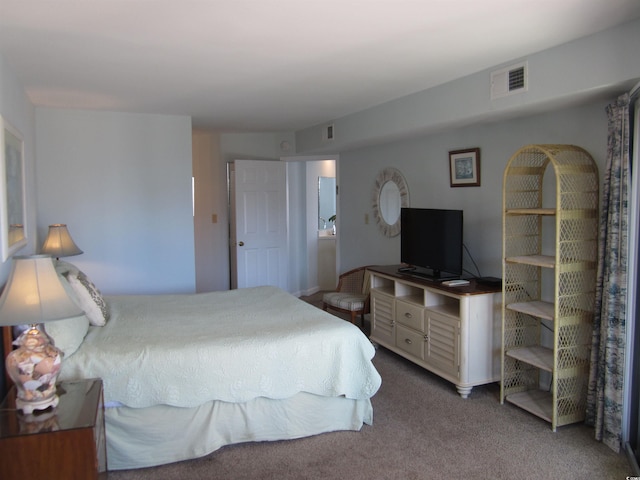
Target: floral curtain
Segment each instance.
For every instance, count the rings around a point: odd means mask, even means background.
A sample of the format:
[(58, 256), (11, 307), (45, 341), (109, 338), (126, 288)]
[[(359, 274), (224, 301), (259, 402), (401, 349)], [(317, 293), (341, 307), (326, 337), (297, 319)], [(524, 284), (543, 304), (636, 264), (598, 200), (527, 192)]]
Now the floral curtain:
[(604, 179), (600, 225), (598, 272), (591, 358), (591, 368), (588, 389), (586, 422), (594, 426), (596, 439), (602, 441), (616, 452), (620, 452), (622, 425), (627, 304), (628, 223), (628, 193), (630, 150), (629, 106), (631, 98), (626, 93), (607, 107), (608, 123), (608, 140), (607, 163)]

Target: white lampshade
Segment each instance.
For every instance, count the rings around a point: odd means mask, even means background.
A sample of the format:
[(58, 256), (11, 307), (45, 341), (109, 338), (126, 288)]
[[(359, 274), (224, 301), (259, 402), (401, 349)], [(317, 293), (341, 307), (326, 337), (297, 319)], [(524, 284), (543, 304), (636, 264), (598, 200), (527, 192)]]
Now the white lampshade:
[(49, 226), (49, 228), (47, 236), (42, 247), (41, 253), (44, 254), (50, 255), (57, 258), (78, 255), (84, 253), (74, 242), (69, 232), (66, 224), (54, 224)]
[(14, 257), (12, 269), (0, 299), (0, 326), (31, 324), (38, 324), (78, 316), (83, 313), (68, 295), (55, 270), (51, 255), (36, 255), (34, 256), (18, 256)]
[(24, 225), (20, 224), (11, 224), (9, 227), (8, 244), (13, 245), (18, 242), (25, 238)]
[(31, 324), (13, 343), (20, 346), (7, 354), (5, 367), (9, 376), (16, 386), (16, 406), (29, 416), (34, 410), (43, 410), (57, 407), (59, 400), (56, 390), (56, 382), (62, 365), (62, 353), (51, 341), (50, 337), (38, 325), (44, 323), (81, 315), (82, 311), (68, 295), (56, 272), (51, 256), (47, 255), (14, 257), (10, 275), (0, 298), (0, 326)]

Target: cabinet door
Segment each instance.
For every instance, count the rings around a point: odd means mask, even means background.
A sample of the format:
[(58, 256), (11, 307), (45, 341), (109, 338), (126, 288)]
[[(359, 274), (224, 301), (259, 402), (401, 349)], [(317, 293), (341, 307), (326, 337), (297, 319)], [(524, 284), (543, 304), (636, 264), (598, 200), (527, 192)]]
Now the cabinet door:
[(459, 355), (460, 333), (460, 319), (447, 316), (430, 310), (426, 310), (426, 326), (427, 342), (425, 348), (425, 361), (442, 371), (457, 377), (459, 376)]
[(372, 290), (371, 295), (371, 338), (384, 344), (394, 345), (394, 331), (395, 301), (394, 297), (383, 293)]

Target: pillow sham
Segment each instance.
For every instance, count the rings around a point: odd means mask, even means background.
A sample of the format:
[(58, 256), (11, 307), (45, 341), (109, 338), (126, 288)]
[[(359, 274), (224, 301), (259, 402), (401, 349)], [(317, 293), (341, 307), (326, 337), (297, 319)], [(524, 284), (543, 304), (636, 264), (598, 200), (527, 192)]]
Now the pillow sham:
[(74, 265), (68, 262), (59, 259), (54, 261), (55, 271), (60, 275), (65, 275), (71, 273), (77, 274), (80, 270)]
[(85, 313), (88, 318), (91, 325), (98, 326), (104, 326), (109, 317), (108, 307), (100, 292), (82, 271), (77, 271), (77, 273), (71, 271), (63, 275), (67, 280), (74, 292), (78, 305)]
[(88, 331), (90, 323), (85, 314), (79, 316), (52, 322), (48, 322), (45, 327), (47, 334), (53, 339), (55, 346), (63, 352), (65, 357), (68, 357), (76, 351), (82, 343)]

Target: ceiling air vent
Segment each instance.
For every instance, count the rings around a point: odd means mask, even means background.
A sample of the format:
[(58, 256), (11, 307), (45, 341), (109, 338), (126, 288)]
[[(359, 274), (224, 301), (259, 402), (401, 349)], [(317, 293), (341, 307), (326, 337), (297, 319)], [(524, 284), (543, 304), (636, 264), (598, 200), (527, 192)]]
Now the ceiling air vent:
[(514, 65), (491, 73), (491, 99), (493, 99), (517, 93), (526, 92), (528, 88), (527, 75), (527, 63), (525, 62), (520, 64)]

